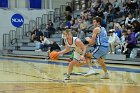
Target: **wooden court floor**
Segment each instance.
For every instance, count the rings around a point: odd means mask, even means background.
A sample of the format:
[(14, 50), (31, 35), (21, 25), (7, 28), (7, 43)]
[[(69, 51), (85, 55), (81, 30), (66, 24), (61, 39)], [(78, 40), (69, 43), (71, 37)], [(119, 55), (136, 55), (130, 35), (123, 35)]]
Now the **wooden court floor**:
[(85, 77), (82, 75), (75, 74), (78, 73), (83, 72), (87, 72), (89, 68), (85, 67), (78, 67), (80, 68), (75, 67), (73, 73), (76, 73), (72, 75), (71, 76), (71, 80), (67, 81), (64, 81), (64, 75), (67, 71), (67, 67), (68, 63), (63, 61), (59, 61), (53, 62), (47, 60), (41, 59), (34, 59), (16, 58), (4, 57), (0, 57), (0, 93), (140, 93), (140, 66), (116, 65), (107, 65), (109, 70), (110, 78), (111, 79), (100, 79), (100, 78), (103, 74), (103, 73), (100, 67), (95, 67), (95, 70), (101, 74), (97, 75), (93, 75), (88, 77)]

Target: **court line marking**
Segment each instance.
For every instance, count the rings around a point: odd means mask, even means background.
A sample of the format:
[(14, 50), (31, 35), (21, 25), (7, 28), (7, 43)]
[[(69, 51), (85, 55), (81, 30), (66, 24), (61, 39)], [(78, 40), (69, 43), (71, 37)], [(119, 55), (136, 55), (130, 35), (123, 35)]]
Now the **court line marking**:
[[(32, 59), (28, 60), (30, 59), (15, 58), (4, 58), (0, 57), (0, 60), (8, 60), (15, 61), (28, 62), (41, 63), (48, 64), (52, 64), (59, 65), (68, 66), (68, 63), (60, 62), (56, 62), (48, 60), (36, 60)], [(127, 72), (140, 73), (140, 69), (129, 68), (119, 67), (107, 66), (107, 69), (113, 71), (118, 71)], [(98, 68), (98, 69), (102, 69), (100, 65)], [(89, 66), (82, 66), (87, 68)], [(94, 65), (93, 67), (96, 69), (97, 69)]]

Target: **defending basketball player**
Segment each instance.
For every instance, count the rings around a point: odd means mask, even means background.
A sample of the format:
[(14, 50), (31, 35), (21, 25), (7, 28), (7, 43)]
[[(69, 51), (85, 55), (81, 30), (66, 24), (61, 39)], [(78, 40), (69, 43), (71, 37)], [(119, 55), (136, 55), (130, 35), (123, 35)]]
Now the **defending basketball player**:
[(107, 34), (106, 29), (99, 24), (101, 24), (101, 20), (103, 20), (99, 17), (95, 17), (93, 20), (93, 24), (95, 27), (93, 31), (93, 34), (91, 38), (87, 37), (86, 39), (89, 43), (89, 45), (94, 45), (95, 48), (92, 50), (90, 50), (91, 53), (93, 57), (97, 59), (98, 63), (102, 66), (102, 68), (105, 73), (105, 75), (102, 75), (104, 76), (100, 78), (104, 79), (108, 79), (109, 77), (109, 75), (107, 71), (106, 64), (104, 63), (104, 59), (106, 55), (107, 53), (108, 55), (109, 50), (109, 46)]
[(64, 35), (66, 38), (64, 40), (65, 45), (65, 49), (57, 53), (62, 54), (64, 54), (69, 52), (70, 51), (70, 47), (71, 47), (75, 48), (74, 53), (74, 55), (72, 61), (69, 63), (67, 75), (65, 76), (65, 80), (69, 80), (70, 79), (70, 75), (72, 72), (74, 66), (78, 67), (81, 66), (88, 64), (88, 65), (90, 69), (90, 74), (94, 74), (95, 72), (93, 69), (91, 64), (90, 61), (86, 61), (88, 60), (91, 60), (89, 59), (86, 60), (85, 57), (86, 51), (86, 47), (83, 43), (79, 38), (75, 37), (72, 36), (71, 31), (70, 29), (67, 29), (64, 34)]

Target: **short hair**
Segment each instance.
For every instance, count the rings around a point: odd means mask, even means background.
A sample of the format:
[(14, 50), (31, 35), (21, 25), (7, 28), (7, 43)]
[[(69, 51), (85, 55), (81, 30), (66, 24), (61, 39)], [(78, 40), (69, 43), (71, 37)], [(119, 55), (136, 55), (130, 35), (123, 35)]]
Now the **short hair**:
[(63, 30), (63, 33), (70, 34), (71, 33), (71, 29), (67, 29)]
[(94, 17), (93, 20), (95, 20), (99, 23), (101, 24), (102, 22), (102, 18), (100, 17)]

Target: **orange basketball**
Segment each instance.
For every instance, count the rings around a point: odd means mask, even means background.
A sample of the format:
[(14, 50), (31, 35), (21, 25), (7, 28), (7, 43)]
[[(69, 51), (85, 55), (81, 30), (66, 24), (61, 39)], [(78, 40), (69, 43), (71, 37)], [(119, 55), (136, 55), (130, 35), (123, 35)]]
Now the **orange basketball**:
[(59, 55), (58, 52), (54, 51), (52, 51), (49, 55), (49, 56), (51, 60), (55, 60), (59, 59)]

